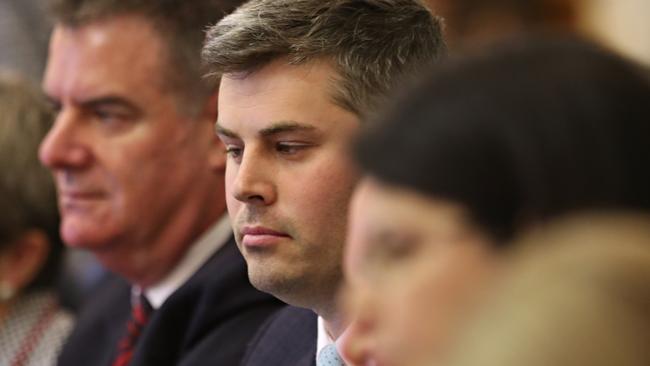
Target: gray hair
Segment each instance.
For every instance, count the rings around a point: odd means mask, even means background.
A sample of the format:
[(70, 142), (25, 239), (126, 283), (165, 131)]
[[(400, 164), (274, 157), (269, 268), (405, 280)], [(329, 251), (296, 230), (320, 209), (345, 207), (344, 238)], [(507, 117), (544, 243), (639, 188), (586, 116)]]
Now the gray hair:
[(214, 24), (244, 1), (242, 0), (83, 0), (51, 0), (51, 8), (58, 22), (66, 26), (75, 27), (91, 22), (116, 16), (131, 15), (139, 16), (150, 22), (159, 33), (166, 46), (164, 57), (167, 63), (165, 70), (166, 75), (162, 76), (170, 89), (185, 95), (185, 102), (201, 104), (215, 89), (216, 83), (207, 83), (203, 76), (204, 72), (200, 59), (200, 54), (207, 27)]

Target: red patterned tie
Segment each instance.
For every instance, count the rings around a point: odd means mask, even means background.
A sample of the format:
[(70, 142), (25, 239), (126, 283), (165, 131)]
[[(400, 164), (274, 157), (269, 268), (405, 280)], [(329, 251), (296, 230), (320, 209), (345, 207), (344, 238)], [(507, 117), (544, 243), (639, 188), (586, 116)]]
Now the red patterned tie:
[(144, 296), (140, 296), (138, 302), (132, 306), (131, 318), (128, 320), (126, 333), (118, 344), (117, 356), (112, 366), (126, 366), (130, 363), (137, 341), (147, 322), (152, 309), (148, 302)]

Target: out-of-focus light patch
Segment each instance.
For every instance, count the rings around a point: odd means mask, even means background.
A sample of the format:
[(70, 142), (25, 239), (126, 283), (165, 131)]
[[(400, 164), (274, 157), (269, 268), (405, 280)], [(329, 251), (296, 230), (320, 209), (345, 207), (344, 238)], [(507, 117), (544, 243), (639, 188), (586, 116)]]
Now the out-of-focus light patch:
[(580, 23), (586, 32), (616, 50), (650, 66), (650, 1), (646, 0), (581, 0), (581, 8)]

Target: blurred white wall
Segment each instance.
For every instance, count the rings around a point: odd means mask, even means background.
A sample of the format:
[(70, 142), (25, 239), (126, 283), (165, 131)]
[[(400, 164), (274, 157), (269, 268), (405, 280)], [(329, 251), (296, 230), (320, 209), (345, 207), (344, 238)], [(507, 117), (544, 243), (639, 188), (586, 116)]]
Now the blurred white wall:
[(581, 25), (587, 32), (606, 44), (628, 56), (650, 65), (650, 0), (581, 0), (582, 13), (580, 21)]

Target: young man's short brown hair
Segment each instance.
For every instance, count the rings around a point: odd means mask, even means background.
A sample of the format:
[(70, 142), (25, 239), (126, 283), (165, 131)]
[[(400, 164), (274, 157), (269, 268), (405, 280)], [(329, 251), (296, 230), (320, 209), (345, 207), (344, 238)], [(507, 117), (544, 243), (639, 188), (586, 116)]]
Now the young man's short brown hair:
[(418, 0), (251, 0), (209, 30), (203, 53), (203, 59), (212, 75), (218, 78), (224, 74), (250, 73), (279, 58), (286, 58), (290, 64), (300, 64), (316, 59), (331, 59), (338, 72), (334, 100), (343, 107), (362, 116), (372, 113), (384, 102), (389, 92), (402, 81), (416, 74), (418, 70), (434, 63), (445, 51), (440, 22)]

